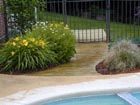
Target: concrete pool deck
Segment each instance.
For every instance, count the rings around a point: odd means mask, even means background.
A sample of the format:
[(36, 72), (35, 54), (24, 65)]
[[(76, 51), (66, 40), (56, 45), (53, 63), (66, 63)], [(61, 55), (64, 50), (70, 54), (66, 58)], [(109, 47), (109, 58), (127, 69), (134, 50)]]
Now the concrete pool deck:
[[(97, 92), (99, 87), (102, 87), (102, 91), (103, 89), (106, 91), (105, 89), (112, 89), (108, 88), (114, 84), (115, 87), (119, 88), (119, 86), (122, 86), (122, 89), (132, 89), (140, 88), (140, 82), (139, 84), (140, 78), (140, 73), (121, 74), (115, 75), (102, 75), (98, 74), (95, 70), (95, 64), (101, 60), (102, 60), (104, 56), (107, 52), (107, 45), (106, 43), (102, 43), (98, 44), (94, 43), (96, 44), (82, 44), (78, 45), (77, 50), (79, 52), (76, 56), (77, 61), (74, 61), (67, 65), (67, 64), (62, 65), (62, 67), (57, 67), (52, 70), (39, 73), (38, 72), (34, 74), (24, 75), (8, 75), (0, 74), (0, 105), (24, 105), (28, 105), (29, 103), (43, 99), (47, 99), (47, 95), (49, 99), (52, 94), (54, 95), (58, 95), (67, 94), (63, 92), (64, 87), (68, 89), (72, 89), (73, 90), (69, 90), (69, 92), (75, 92), (75, 90), (76, 89), (70, 86), (72, 86), (76, 87), (77, 89), (76, 90), (83, 91), (81, 87), (85, 86), (85, 91), (90, 88), (91, 90), (88, 91), (92, 91)], [(63, 91), (59, 92), (58, 92), (61, 86)], [(52, 93), (55, 92), (60, 94), (54, 94)], [(66, 70), (62, 70), (63, 67)], [(101, 92), (101, 88), (100, 89)]]
[(30, 91), (31, 89), (43, 87), (53, 86), (64, 85), (78, 83), (88, 81), (92, 81), (100, 79), (107, 79), (123, 77), (128, 76), (133, 74), (127, 74), (111, 75), (106, 75), (90, 76), (92, 75), (86, 76), (32, 76), (16, 75), (6, 75), (0, 74), (0, 98), (17, 92), (20, 91), (24, 90), (28, 90)]
[[(90, 92), (90, 91), (98, 93), (100, 91), (111, 91), (115, 90), (115, 92), (120, 91), (124, 91), (131, 90), (140, 89), (140, 83), (139, 85), (140, 77), (140, 73), (133, 73), (131, 74), (109, 75), (107, 76), (103, 75), (97, 76), (52, 76), (48, 77), (30, 76), (26, 76), (0, 75), (1, 79), (0, 80), (0, 93), (1, 91), (0, 98), (0, 105), (29, 105), (27, 104), (34, 102), (32, 101), (37, 101), (45, 99), (57, 98), (54, 96), (59, 96), (76, 92)], [(10, 95), (13, 94), (15, 95)], [(81, 87), (82, 85), (82, 89)]]

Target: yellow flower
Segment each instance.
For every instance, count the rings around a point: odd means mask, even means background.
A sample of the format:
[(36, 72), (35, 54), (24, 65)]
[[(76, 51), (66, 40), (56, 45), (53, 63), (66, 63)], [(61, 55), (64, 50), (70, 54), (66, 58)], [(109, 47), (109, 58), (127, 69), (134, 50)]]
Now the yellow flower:
[(33, 48), (32, 44), (31, 46), (30, 44), (29, 48)]
[(50, 27), (54, 26), (52, 25), (54, 24), (50, 24)]
[(69, 27), (66, 23), (66, 26), (64, 27)]
[(11, 55), (14, 56), (15, 52), (13, 51), (12, 50)]
[(14, 42), (11, 43), (13, 44), (11, 45), (16, 46), (16, 43)]
[(18, 41), (19, 41), (19, 37), (17, 37), (13, 40)]
[(66, 30), (70, 29), (69, 28), (69, 26), (67, 25), (63, 28)]
[(34, 42), (35, 42), (35, 38), (31, 38), (31, 41)]
[(22, 46), (17, 46), (19, 48)]
[(23, 40), (22, 43), (22, 45), (27, 46), (28, 46), (28, 41), (27, 40)]
[(64, 27), (65, 31), (66, 30), (70, 29), (68, 27)]
[(39, 44), (43, 49), (45, 45), (45, 42), (41, 40), (40, 39)]
[(36, 40), (34, 43), (34, 44), (38, 45), (39, 43), (40, 42)]
[(58, 25), (59, 24), (55, 24), (56, 29)]

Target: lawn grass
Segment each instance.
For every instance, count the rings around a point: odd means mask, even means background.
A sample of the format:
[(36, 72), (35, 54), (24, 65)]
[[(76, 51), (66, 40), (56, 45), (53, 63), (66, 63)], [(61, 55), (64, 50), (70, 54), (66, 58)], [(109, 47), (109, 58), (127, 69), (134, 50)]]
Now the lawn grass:
[[(140, 37), (140, 26), (133, 24), (125, 24), (117, 22), (111, 22), (110, 27), (111, 27), (110, 30), (110, 37), (111, 41), (115, 41), (123, 39), (139, 39)], [(85, 17), (71, 16), (67, 16), (67, 23), (70, 27), (72, 29), (104, 29), (106, 32), (106, 21), (101, 21), (93, 19), (83, 18)], [(40, 12), (38, 18), (38, 20), (42, 21), (55, 22), (63, 22), (63, 16), (62, 14), (52, 13), (47, 12), (49, 13)]]

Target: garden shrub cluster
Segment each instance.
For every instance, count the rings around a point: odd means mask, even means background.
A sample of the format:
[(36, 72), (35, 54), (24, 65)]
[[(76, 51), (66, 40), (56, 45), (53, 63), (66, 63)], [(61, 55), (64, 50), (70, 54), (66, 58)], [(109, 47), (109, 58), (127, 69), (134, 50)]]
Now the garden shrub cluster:
[(75, 38), (73, 34), (70, 30), (68, 26), (69, 25), (65, 25), (62, 23), (57, 24), (57, 23), (50, 24), (43, 22), (38, 22), (33, 28), (33, 30), (28, 32), (28, 35), (31, 36), (42, 38), (44, 39), (51, 45), (50, 48), (56, 55), (57, 56), (56, 58), (59, 64), (60, 63), (64, 63), (70, 60), (70, 59), (75, 53)]
[(17, 37), (11, 39), (6, 43), (5, 43), (3, 48), (0, 51), (0, 60), (1, 72), (5, 72), (10, 73), (17, 72), (21, 73), (22, 72), (28, 72), (36, 70), (38, 70), (46, 68), (51, 65), (55, 65), (57, 64), (64, 63), (70, 60), (71, 57), (74, 56), (75, 52), (75, 38), (73, 34), (67, 25), (66, 26), (62, 23), (58, 24), (54, 23), (55, 24), (49, 24), (44, 22), (40, 22), (33, 26), (32, 30), (26, 31), (26, 32), (25, 36)]
[(111, 48), (109, 52), (107, 57), (105, 59), (104, 64), (107, 65), (108, 70), (112, 72), (125, 72), (127, 70), (131, 70), (137, 68), (139, 68), (140, 62), (140, 51), (136, 44), (134, 44), (130, 41), (123, 40), (119, 42)]

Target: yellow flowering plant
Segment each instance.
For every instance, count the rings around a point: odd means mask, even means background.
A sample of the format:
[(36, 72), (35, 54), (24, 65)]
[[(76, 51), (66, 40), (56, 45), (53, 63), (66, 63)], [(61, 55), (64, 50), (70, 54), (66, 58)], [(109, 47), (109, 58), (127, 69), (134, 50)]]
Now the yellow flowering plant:
[(45, 35), (45, 36), (51, 45), (52, 45), (51, 50), (55, 52), (57, 56), (57, 61), (60, 63), (64, 63), (69, 61), (71, 57), (73, 57), (75, 53), (75, 37), (73, 33), (71, 31), (68, 25), (65, 25), (62, 23), (57, 24), (57, 27), (55, 24), (57, 23), (52, 24), (54, 25), (48, 24), (47, 31)]
[(38, 38), (32, 37), (28, 37), (24, 36), (26, 37), (18, 37), (10, 39), (7, 43), (5, 43), (3, 48), (4, 49), (0, 50), (0, 64), (2, 68), (0, 70), (2, 72), (6, 72), (8, 73), (13, 72), (17, 72), (19, 73), (24, 72), (28, 72), (28, 70), (40, 70), (40, 69), (48, 67), (50, 64), (54, 64), (56, 63), (55, 59), (55, 55), (54, 54), (50, 49), (47, 42), (45, 40)]
[[(51, 49), (56, 55), (57, 56), (56, 59), (59, 63), (64, 63), (70, 60), (71, 57), (74, 56), (75, 52), (75, 39), (74, 35), (71, 31), (68, 25), (64, 25), (64, 23), (60, 22), (62, 23), (48, 23), (46, 24), (38, 23), (35, 25), (33, 27), (32, 31), (28, 31), (27, 33), (29, 37), (34, 36), (32, 37), (42, 38), (47, 42), (48, 42)], [(44, 44), (43, 42), (42, 44)]]

